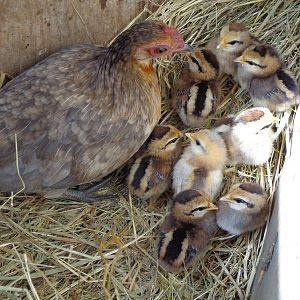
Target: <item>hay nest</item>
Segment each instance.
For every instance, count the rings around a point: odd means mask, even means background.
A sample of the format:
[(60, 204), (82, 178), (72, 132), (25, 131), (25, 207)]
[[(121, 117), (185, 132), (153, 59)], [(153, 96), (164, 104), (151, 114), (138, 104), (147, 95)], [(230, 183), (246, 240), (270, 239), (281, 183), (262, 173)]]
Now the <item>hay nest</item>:
[[(193, 269), (178, 275), (168, 274), (158, 267), (156, 258), (155, 243), (159, 225), (168, 210), (168, 204), (171, 200), (171, 192), (165, 193), (157, 203), (145, 202), (141, 203), (136, 199), (129, 196), (126, 188), (124, 172), (120, 171), (108, 188), (100, 193), (118, 192), (119, 197), (112, 201), (91, 205), (59, 200), (53, 201), (27, 196), (17, 196), (1, 199), (0, 212), (0, 232), (1, 236), (0, 255), (0, 298), (19, 299), (194, 299), (235, 299), (248, 297), (253, 280), (268, 224), (262, 229), (237, 237), (233, 237), (220, 232), (211, 242), (203, 259)], [(164, 2), (150, 18), (161, 19), (176, 26), (188, 42), (194, 46), (201, 46), (227, 23), (235, 20), (244, 22), (253, 34), (265, 41), (275, 45), (289, 69), (299, 78), (300, 74), (300, 11), (298, 1), (254, 1), (226, 0), (218, 1), (178, 0)], [(294, 112), (284, 113), (287, 123), (276, 143), (269, 163), (262, 167), (243, 166), (227, 168), (224, 172), (224, 194), (235, 181), (257, 181), (269, 192), (271, 202), (276, 188), (285, 153), (290, 144)], [(171, 111), (168, 101), (169, 90), (177, 75), (181, 64), (179, 55), (156, 62), (162, 88), (163, 100), (163, 111), (161, 123), (172, 123), (182, 128), (180, 121)], [(250, 106), (248, 93), (239, 90), (229, 77), (223, 76), (222, 81), (226, 95), (218, 109), (216, 117), (237, 112)]]

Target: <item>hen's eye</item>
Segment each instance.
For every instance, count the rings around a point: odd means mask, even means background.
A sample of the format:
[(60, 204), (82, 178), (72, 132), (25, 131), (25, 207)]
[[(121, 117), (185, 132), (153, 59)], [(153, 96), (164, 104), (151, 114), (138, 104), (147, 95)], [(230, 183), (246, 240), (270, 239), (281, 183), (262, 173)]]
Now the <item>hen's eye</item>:
[(164, 51), (167, 51), (167, 48), (163, 47), (158, 47), (160, 48), (156, 48), (155, 51), (158, 55), (159, 54), (166, 52)]

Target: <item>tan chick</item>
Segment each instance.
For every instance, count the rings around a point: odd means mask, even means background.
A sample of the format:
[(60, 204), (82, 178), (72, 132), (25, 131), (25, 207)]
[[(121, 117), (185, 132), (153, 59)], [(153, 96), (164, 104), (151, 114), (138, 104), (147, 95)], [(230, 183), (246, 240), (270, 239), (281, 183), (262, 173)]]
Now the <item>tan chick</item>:
[(131, 193), (144, 200), (153, 197), (158, 197), (167, 190), (171, 183), (171, 173), (174, 165), (182, 152), (182, 146), (180, 140), (182, 136), (182, 133), (174, 127), (170, 125), (165, 126), (157, 125), (147, 141), (147, 148), (144, 154), (135, 160), (131, 168), (128, 178), (128, 186)]
[(188, 59), (188, 66), (184, 67), (171, 92), (172, 101), (172, 105), (174, 109), (178, 114), (184, 124), (190, 127), (200, 127), (204, 120), (213, 113), (215, 112), (218, 100), (219, 100), (221, 92), (217, 79), (219, 67), (216, 57), (211, 51), (207, 50), (194, 49), (193, 53), (191, 55), (187, 55)]
[(240, 113), (236, 117), (232, 116), (222, 119), (216, 123), (212, 130), (220, 134), (224, 140), (226, 147), (228, 156), (227, 165), (247, 164), (250, 165), (261, 165), (267, 161), (271, 155), (272, 151), (275, 134), (273, 131), (272, 126), (277, 119), (273, 115), (268, 108), (260, 107), (248, 109)]
[(175, 165), (173, 173), (173, 187), (175, 194), (187, 189), (194, 189), (202, 191), (208, 194), (209, 197), (213, 200), (219, 191), (223, 178), (223, 169), (227, 159), (225, 144), (223, 138), (217, 133), (210, 130), (201, 130), (194, 133), (186, 133), (186, 135), (190, 140), (190, 145), (184, 149), (183, 153), (178, 161)]
[(272, 111), (283, 111), (287, 110), (294, 105), (299, 104), (300, 100), (299, 89), (298, 85), (294, 78), (283, 68), (280, 58), (275, 48), (269, 45), (256, 45), (248, 48), (243, 52), (241, 56), (235, 59), (238, 66), (238, 80), (242, 88), (246, 89), (250, 93), (254, 106), (262, 106), (267, 107)]
[(244, 25), (241, 23), (234, 22), (226, 25), (221, 30), (219, 38), (214, 38), (209, 41), (206, 47), (216, 54), (220, 67), (221, 71), (227, 74), (231, 75), (235, 77), (237, 71), (237, 67), (234, 61), (243, 51), (253, 43), (254, 43), (258, 40), (251, 35)]
[(158, 257), (160, 265), (169, 272), (179, 272), (191, 266), (199, 255), (205, 248), (209, 241), (209, 239), (218, 229), (216, 222), (216, 216), (215, 212), (218, 208), (213, 204), (205, 193), (194, 190), (185, 190), (175, 196), (173, 202), (170, 214), (166, 216), (160, 228), (158, 243)]
[(233, 186), (225, 196), (221, 197), (218, 203), (217, 220), (218, 226), (232, 234), (236, 235), (259, 228), (265, 224), (269, 209), (268, 210), (267, 195), (259, 185), (255, 183), (241, 183)]

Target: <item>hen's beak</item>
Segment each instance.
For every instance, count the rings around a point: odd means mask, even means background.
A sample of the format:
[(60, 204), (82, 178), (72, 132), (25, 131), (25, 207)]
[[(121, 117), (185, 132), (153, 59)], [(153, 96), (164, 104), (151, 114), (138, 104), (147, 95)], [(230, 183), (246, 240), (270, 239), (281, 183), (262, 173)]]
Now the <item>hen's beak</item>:
[(246, 63), (243, 57), (244, 56), (241, 56), (239, 57), (235, 59), (234, 58), (234, 62), (242, 64), (245, 64)]
[(217, 49), (222, 48), (224, 48), (225, 47), (227, 43), (225, 38), (223, 38), (217, 46)]
[(192, 133), (185, 133), (186, 137), (187, 136), (190, 141), (195, 142), (195, 140), (193, 136), (192, 137)]
[(183, 48), (177, 50), (180, 51), (185, 51), (189, 52), (193, 51), (193, 49), (190, 45), (185, 43)]

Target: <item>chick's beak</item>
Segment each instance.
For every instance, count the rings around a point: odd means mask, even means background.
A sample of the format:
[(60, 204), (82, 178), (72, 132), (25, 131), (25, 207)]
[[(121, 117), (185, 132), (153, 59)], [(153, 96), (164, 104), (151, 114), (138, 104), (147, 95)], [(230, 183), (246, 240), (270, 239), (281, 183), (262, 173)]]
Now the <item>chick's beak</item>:
[(192, 137), (192, 133), (185, 133), (185, 137), (186, 135), (190, 141), (194, 142), (195, 140), (193, 136)]
[(208, 210), (218, 210), (218, 207), (212, 203), (211, 204), (208, 208)]
[(278, 117), (274, 116), (273, 117), (272, 123), (275, 124), (279, 122), (280, 120)]
[(186, 57), (189, 59), (191, 59), (192, 55), (192, 54), (191, 50), (190, 52), (185, 52), (184, 55)]
[(246, 63), (243, 57), (241, 56), (239, 57), (235, 59), (234, 58), (234, 62), (242, 64), (245, 64)]
[(224, 197), (222, 197), (218, 200), (220, 201), (227, 202), (234, 202), (230, 199), (228, 199)]
[(224, 48), (226, 45), (226, 41), (224, 37), (223, 40), (222, 38), (220, 42), (217, 46), (217, 49)]

